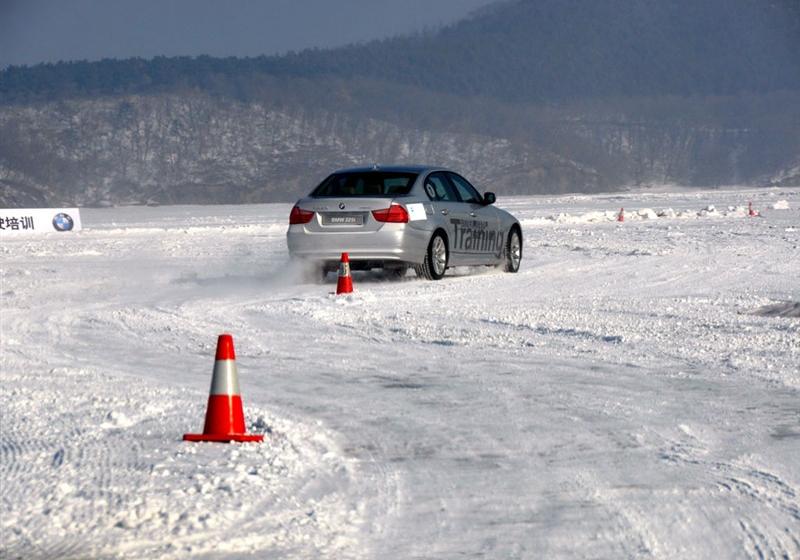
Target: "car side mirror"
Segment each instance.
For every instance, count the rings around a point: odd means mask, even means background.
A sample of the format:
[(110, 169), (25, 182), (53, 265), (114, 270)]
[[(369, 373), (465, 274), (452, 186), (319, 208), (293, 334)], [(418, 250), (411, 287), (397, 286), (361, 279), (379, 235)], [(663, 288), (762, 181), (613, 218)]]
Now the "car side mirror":
[(491, 192), (485, 192), (484, 195), (483, 200), (483, 204), (486, 205), (490, 205), (495, 203), (496, 199), (495, 193)]

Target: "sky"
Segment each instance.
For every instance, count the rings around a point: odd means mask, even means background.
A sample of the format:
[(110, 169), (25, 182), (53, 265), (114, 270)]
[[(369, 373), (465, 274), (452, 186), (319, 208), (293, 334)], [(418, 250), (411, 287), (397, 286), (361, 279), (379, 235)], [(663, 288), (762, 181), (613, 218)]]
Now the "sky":
[(313, 47), (332, 47), (436, 27), (459, 19), (494, 0), (134, 0), (0, 0), (0, 69), (9, 66), (66, 60), (191, 55), (208, 54), (214, 56), (250, 56), (279, 53)]

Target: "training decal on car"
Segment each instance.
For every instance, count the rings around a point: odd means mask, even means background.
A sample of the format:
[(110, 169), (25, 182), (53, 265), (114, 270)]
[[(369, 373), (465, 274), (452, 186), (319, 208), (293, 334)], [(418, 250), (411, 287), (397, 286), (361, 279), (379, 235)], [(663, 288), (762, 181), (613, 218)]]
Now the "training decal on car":
[(504, 240), (502, 233), (497, 231), (488, 229), (488, 222), (475, 220), (471, 220), (451, 219), (454, 229), (455, 238), (453, 242), (453, 250), (467, 252), (477, 252), (492, 253), (499, 257), (502, 252)]

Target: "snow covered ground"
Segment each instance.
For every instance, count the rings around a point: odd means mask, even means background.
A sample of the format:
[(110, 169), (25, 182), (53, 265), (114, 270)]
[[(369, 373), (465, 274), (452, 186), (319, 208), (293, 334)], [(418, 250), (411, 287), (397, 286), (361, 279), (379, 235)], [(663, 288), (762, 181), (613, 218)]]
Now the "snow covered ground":
[[(285, 231), (290, 205), (84, 209), (84, 232), (2, 239), (2, 381), (0, 395), (0, 558), (458, 558), (800, 558), (800, 317), (800, 188), (521, 198), (499, 200), (524, 223), (525, 259), (517, 276), (488, 269), (457, 269), (440, 282), (386, 280), (375, 274), (355, 274), (356, 294), (335, 299), (333, 274), (322, 284), (308, 283), (286, 265)], [(246, 415), (252, 431), (267, 433), (265, 445), (184, 444), (181, 435), (201, 430), (217, 335), (224, 331), (235, 338)], [(748, 199), (764, 217), (746, 217)], [(612, 221), (621, 206), (627, 211), (624, 224)]]

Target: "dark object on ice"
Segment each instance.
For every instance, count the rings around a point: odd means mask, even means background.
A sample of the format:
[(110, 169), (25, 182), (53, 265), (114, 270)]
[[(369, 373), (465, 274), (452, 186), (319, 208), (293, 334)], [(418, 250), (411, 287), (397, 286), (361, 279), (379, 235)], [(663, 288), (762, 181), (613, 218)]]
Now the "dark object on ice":
[(783, 317), (800, 318), (800, 302), (782, 302), (780, 303), (764, 306), (758, 309), (753, 313), (756, 315), (770, 317)]

